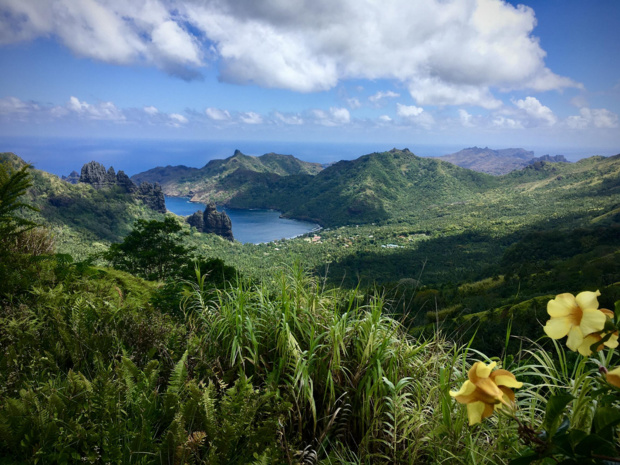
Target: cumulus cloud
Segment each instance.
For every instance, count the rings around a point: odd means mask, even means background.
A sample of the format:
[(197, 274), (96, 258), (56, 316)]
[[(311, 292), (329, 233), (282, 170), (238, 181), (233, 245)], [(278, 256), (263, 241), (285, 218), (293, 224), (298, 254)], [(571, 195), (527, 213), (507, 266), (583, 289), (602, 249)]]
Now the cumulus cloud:
[(504, 129), (521, 129), (524, 127), (522, 123), (516, 119), (498, 115), (493, 118), (491, 126)]
[(566, 123), (569, 127), (575, 129), (598, 128), (617, 128), (619, 119), (617, 114), (603, 108), (599, 109), (581, 108), (579, 115), (571, 116), (567, 118)]
[(184, 78), (197, 77), (198, 73), (190, 67), (203, 65), (202, 57), (205, 53), (201, 48), (200, 40), (184, 27), (184, 21), (172, 3), (155, 0), (45, 0), (3, 0), (0, 5), (0, 44), (51, 36), (56, 39), (78, 55), (116, 64), (149, 63)]
[(331, 107), (328, 112), (321, 110), (313, 110), (312, 113), (315, 119), (316, 123), (326, 126), (337, 126), (347, 124), (351, 121), (350, 112), (345, 108), (335, 107)]
[(423, 108), (414, 106), (409, 106), (398, 103), (397, 104), (397, 113), (399, 116), (406, 117), (412, 117), (420, 115), (424, 110)]
[(181, 125), (186, 124), (188, 123), (188, 119), (184, 116), (180, 114), (174, 113), (173, 113), (169, 115), (169, 117), (173, 126), (178, 127)]
[(435, 122), (433, 116), (427, 112), (425, 112), (423, 108), (412, 105), (413, 106), (404, 105), (397, 102), (397, 115), (414, 124), (422, 127), (426, 129), (430, 129)]
[(568, 78), (556, 75), (544, 65), (545, 52), (533, 33), (536, 22), (534, 11), (524, 5), (514, 6), (502, 0), (420, 1), (394, 0), (387, 6), (372, 0), (301, 0), (294, 2), (275, 0), (79, 0), (3, 0), (0, 4), (0, 44), (42, 37), (54, 37), (78, 55), (115, 63), (148, 63), (187, 79), (197, 77), (201, 68), (210, 62), (216, 63), (223, 81), (308, 92), (327, 90), (346, 79), (390, 79), (403, 82), (418, 105), (476, 105), (493, 110), (501, 105), (491, 91), (527, 88), (542, 91), (580, 85)]
[(375, 94), (369, 97), (369, 101), (373, 102), (371, 103), (376, 103), (383, 99), (390, 98), (395, 98), (400, 97), (400, 94), (396, 93), (392, 91), (380, 91)]
[(526, 115), (537, 120), (541, 120), (550, 126), (553, 126), (557, 121), (557, 119), (550, 108), (541, 104), (536, 98), (528, 96), (525, 99), (513, 101), (514, 105), (525, 112)]
[(275, 111), (274, 116), (277, 122), (280, 122), (289, 125), (300, 125), (304, 123), (304, 121), (300, 116), (296, 115), (285, 115)]
[(240, 114), (239, 118), (242, 123), (255, 125), (256, 124), (260, 124), (263, 122), (263, 118), (261, 115), (254, 112), (245, 112)]
[(153, 106), (148, 106), (143, 108), (144, 112), (151, 116), (157, 115), (159, 112), (157, 108)]
[(223, 110), (215, 108), (210, 107), (205, 110), (205, 114), (211, 119), (217, 121), (226, 121), (231, 119), (231, 115), (230, 114), (227, 110)]
[(410, 80), (409, 87), (409, 91), (412, 97), (421, 105), (473, 105), (482, 107), (486, 109), (495, 109), (501, 106), (502, 102), (494, 97), (490, 91), (488, 86), (484, 85), (463, 84), (452, 82), (447, 82), (438, 77), (415, 77)]
[[(66, 106), (67, 110), (74, 112), (88, 119), (99, 120), (124, 121), (126, 118), (122, 111), (117, 108), (113, 102), (101, 102), (97, 104), (90, 104), (84, 101), (80, 101), (77, 97), (71, 96), (69, 101)], [(57, 110), (57, 114), (61, 114), (63, 112)]]
[(392, 118), (390, 116), (386, 115), (382, 115), (378, 117), (381, 122), (388, 123), (392, 121)]

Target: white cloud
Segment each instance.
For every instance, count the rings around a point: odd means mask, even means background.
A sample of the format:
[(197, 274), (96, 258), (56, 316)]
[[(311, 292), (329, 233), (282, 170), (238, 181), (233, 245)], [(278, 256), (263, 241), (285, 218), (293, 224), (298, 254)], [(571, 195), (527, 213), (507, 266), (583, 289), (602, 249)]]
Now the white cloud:
[(543, 105), (536, 98), (528, 96), (525, 99), (513, 101), (515, 105), (526, 113), (526, 115), (537, 120), (541, 120), (545, 122), (550, 126), (553, 126), (557, 121), (557, 119), (550, 108)]
[(379, 115), (379, 120), (382, 122), (388, 123), (392, 121), (392, 118), (390, 116), (386, 115), (381, 115), (380, 117)]
[(300, 0), (296, 3), (277, 0), (79, 0), (1, 0), (0, 5), (0, 44), (43, 37), (54, 37), (78, 55), (115, 63), (148, 63), (187, 79), (197, 76), (207, 60), (218, 64), (221, 79), (225, 81), (310, 92), (331, 89), (344, 79), (390, 79), (404, 83), (418, 105), (477, 105), (490, 109), (499, 107), (500, 103), (492, 94), (492, 89), (519, 89), (548, 90), (580, 85), (567, 78), (556, 75), (544, 65), (545, 52), (533, 34), (536, 18), (532, 9), (522, 5), (514, 6), (503, 0), (417, 1), (393, 0), (387, 5), (371, 0)]
[(240, 114), (239, 119), (240, 117), (240, 121), (246, 124), (260, 124), (264, 121), (263, 120), (262, 116), (254, 112), (247, 112)]
[[(66, 106), (68, 110), (76, 113), (79, 115), (89, 119), (98, 120), (124, 121), (126, 118), (122, 111), (117, 108), (112, 102), (103, 102), (93, 105), (84, 101), (80, 101), (77, 97), (71, 96), (69, 101)], [(56, 112), (59, 114), (63, 112)]]
[(42, 109), (39, 105), (33, 102), (25, 102), (15, 97), (7, 97), (0, 100), (0, 117), (15, 119), (22, 121), (26, 121), (31, 114), (39, 112)]
[(375, 94), (369, 97), (369, 101), (376, 103), (383, 99), (388, 98), (395, 98), (400, 97), (400, 94), (396, 93), (392, 91), (380, 91)]
[(408, 121), (422, 127), (426, 129), (430, 129), (435, 122), (433, 117), (430, 113), (426, 112), (421, 107), (404, 105), (397, 103), (397, 114)]
[(197, 46), (197, 40), (180, 27), (175, 21), (167, 20), (153, 28), (151, 39), (153, 44), (163, 57), (171, 61), (182, 64), (201, 65), (200, 52)]
[(349, 111), (345, 108), (335, 107), (331, 107), (328, 112), (321, 110), (313, 110), (312, 113), (317, 123), (326, 126), (337, 126), (341, 125), (348, 124), (351, 120)]
[(459, 109), (458, 111), (459, 115), (459, 119), (463, 127), (474, 127), (473, 118), (473, 116), (463, 109)]
[(420, 107), (403, 105), (399, 103), (397, 103), (397, 113), (399, 116), (409, 118), (407, 117), (412, 117), (420, 115), (424, 110), (424, 109)]
[(227, 110), (223, 110), (215, 108), (210, 107), (205, 110), (205, 114), (211, 119), (217, 121), (226, 121), (231, 119), (231, 115), (230, 114)]
[(188, 119), (184, 116), (180, 114), (174, 113), (173, 113), (169, 115), (170, 119), (177, 123), (184, 124), (188, 123)]
[(492, 121), (492, 126), (499, 128), (508, 129), (521, 129), (524, 127), (521, 122), (515, 119), (506, 117), (500, 115), (495, 117)]
[(409, 84), (409, 91), (412, 97), (421, 105), (473, 105), (482, 107), (488, 109), (495, 109), (501, 106), (502, 102), (494, 97), (486, 85), (480, 85), (453, 83), (447, 82), (437, 77), (416, 77), (411, 80)]
[(297, 115), (284, 115), (278, 112), (274, 112), (274, 116), (278, 122), (279, 121), (285, 124), (292, 125), (300, 125), (304, 123), (303, 119)]
[(151, 116), (157, 115), (159, 112), (157, 108), (153, 106), (148, 106), (143, 108), (144, 112)]
[(575, 129), (598, 128), (617, 128), (619, 119), (617, 114), (603, 108), (599, 109), (581, 108), (579, 115), (571, 116), (567, 118), (566, 123), (569, 127)]

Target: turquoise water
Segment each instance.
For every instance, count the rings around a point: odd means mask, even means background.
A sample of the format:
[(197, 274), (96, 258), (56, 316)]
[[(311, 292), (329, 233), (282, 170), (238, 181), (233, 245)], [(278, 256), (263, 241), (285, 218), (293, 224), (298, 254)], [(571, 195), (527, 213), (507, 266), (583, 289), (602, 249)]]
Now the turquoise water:
[[(224, 209), (231, 219), (233, 234), (236, 240), (243, 243), (263, 243), (281, 239), (295, 237), (316, 230), (319, 226), (314, 223), (284, 218), (280, 218), (280, 213), (273, 210), (258, 210)], [(205, 204), (189, 202), (187, 198), (171, 197), (166, 196), (166, 209), (178, 215), (185, 216), (190, 215), (199, 210), (204, 210)]]

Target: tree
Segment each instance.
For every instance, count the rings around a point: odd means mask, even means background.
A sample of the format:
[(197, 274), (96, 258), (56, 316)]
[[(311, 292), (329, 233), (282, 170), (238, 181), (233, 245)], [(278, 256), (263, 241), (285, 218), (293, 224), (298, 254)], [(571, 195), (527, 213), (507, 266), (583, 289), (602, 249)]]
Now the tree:
[(4, 243), (29, 230), (37, 226), (37, 224), (29, 220), (20, 217), (16, 215), (18, 211), (25, 208), (36, 211), (36, 208), (21, 201), (22, 196), (26, 193), (28, 189), (32, 184), (29, 172), (30, 165), (26, 165), (17, 170), (11, 170), (8, 163), (2, 163), (0, 166), (0, 241)]
[(184, 232), (178, 222), (173, 217), (167, 217), (164, 221), (150, 220), (152, 221), (138, 220), (132, 231), (125, 238), (122, 243), (112, 244), (104, 256), (115, 268), (152, 280), (157, 279), (162, 280), (174, 275), (178, 275), (192, 260), (191, 249), (182, 245), (182, 237), (189, 233)]

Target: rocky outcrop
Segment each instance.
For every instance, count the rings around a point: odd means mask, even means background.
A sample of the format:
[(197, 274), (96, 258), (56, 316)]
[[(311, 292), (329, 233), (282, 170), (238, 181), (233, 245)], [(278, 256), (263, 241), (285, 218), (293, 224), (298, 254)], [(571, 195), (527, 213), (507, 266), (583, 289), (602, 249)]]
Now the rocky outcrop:
[(569, 162), (565, 157), (564, 155), (556, 155), (552, 156), (548, 154), (542, 156), (533, 158), (527, 163), (532, 164), (533, 164), (538, 161), (543, 162), (549, 162), (556, 163), (558, 162), (569, 163)]
[(166, 214), (165, 197), (160, 185), (158, 183), (152, 184), (143, 181), (138, 187), (134, 194), (135, 197), (143, 201), (147, 206), (155, 211)]
[(136, 191), (137, 187), (129, 177), (121, 170), (119, 170), (116, 176), (116, 185), (124, 190), (129, 193), (132, 193)]
[(228, 240), (233, 241), (234, 239), (232, 232), (231, 220), (225, 212), (218, 212), (215, 203), (211, 202), (206, 206), (204, 213), (199, 211), (189, 216), (186, 220), (190, 225), (202, 232), (216, 234)]
[(80, 174), (76, 172), (78, 171), (73, 170), (67, 177), (63, 175), (61, 179), (69, 183), (73, 184), (77, 184), (80, 180)]
[(193, 214), (188, 217), (187, 216), (186, 222), (191, 226), (202, 232), (204, 228), (204, 218), (203, 213), (202, 211), (198, 211)]
[(96, 189), (112, 188), (114, 187), (119, 188), (141, 201), (148, 207), (157, 212), (166, 213), (165, 197), (160, 185), (143, 182), (138, 186), (120, 169), (117, 174), (112, 166), (106, 171), (105, 166), (95, 161), (91, 161), (82, 167), (79, 182), (92, 185)]
[(88, 184), (92, 185), (96, 189), (100, 189), (106, 187), (107, 173), (105, 167), (101, 164), (95, 161), (92, 161), (82, 166), (79, 182)]

